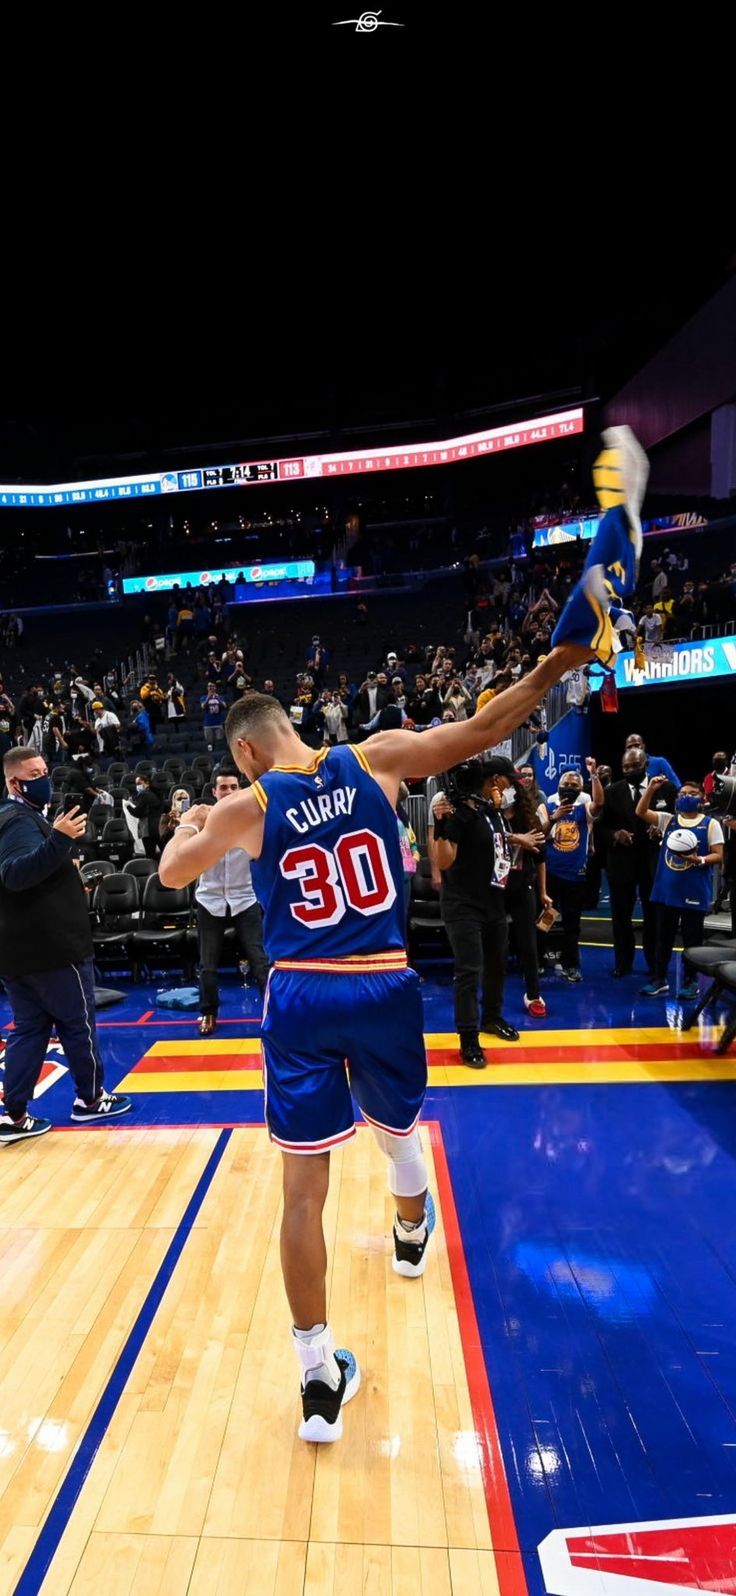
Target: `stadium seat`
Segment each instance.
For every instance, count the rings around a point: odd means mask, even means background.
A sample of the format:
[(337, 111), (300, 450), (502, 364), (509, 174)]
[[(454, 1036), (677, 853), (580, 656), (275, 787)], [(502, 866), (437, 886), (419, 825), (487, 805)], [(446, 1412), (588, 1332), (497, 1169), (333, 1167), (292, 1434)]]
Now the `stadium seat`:
[(114, 952), (118, 958), (122, 953), (129, 962), (138, 903), (137, 885), (134, 879), (118, 871), (104, 876), (96, 888), (93, 903), (93, 909), (98, 923), (93, 928), (93, 941), (95, 957), (98, 961)]
[(100, 847), (103, 855), (111, 860), (120, 871), (125, 863), (132, 857), (134, 848), (133, 838), (124, 818), (114, 816), (106, 821), (102, 834)]
[(153, 860), (145, 856), (137, 856), (127, 861), (123, 868), (122, 874), (130, 875), (136, 881), (139, 903), (142, 903), (143, 895), (146, 882), (151, 875), (156, 874), (156, 865)]
[(149, 965), (163, 958), (187, 967), (190, 961), (187, 945), (187, 933), (190, 917), (189, 895), (186, 888), (164, 888), (156, 872), (144, 884), (142, 918), (133, 936), (133, 954), (136, 978), (142, 961)]
[(174, 780), (176, 781), (185, 768), (185, 762), (179, 755), (170, 755), (163, 760), (163, 772), (170, 772)]
[(106, 774), (111, 788), (117, 787), (121, 784), (123, 776), (130, 773), (128, 764), (124, 761), (112, 761), (108, 766)]

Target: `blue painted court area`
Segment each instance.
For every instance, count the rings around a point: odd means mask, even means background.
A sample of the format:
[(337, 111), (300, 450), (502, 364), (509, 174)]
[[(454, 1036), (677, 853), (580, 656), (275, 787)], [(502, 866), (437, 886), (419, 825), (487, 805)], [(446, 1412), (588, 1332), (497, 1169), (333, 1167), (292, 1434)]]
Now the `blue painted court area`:
[[(519, 1539), (532, 1596), (544, 1590), (536, 1548), (553, 1529), (732, 1513), (736, 1501), (736, 1081), (708, 1077), (708, 1041), (678, 1034), (678, 1001), (642, 999), (643, 970), (622, 981), (610, 981), (611, 950), (592, 946), (583, 949), (584, 984), (572, 988), (552, 974), (543, 983), (549, 1018), (532, 1029), (522, 1005), (519, 976), (508, 979), (506, 1015), (522, 1029), (517, 1080), (489, 1090), (493, 1054), (483, 1078), (445, 1085), (442, 1066), (433, 1072), (425, 1117), (441, 1125)], [(155, 986), (127, 989), (124, 1001), (100, 1012), (100, 1039), (110, 1088), (135, 1075), (135, 1121), (140, 1124), (260, 1122), (259, 995), (224, 976), (217, 1054), (198, 1043), (195, 1014), (172, 1014), (157, 1008)], [(536, 1039), (547, 1030), (570, 1033), (570, 1059), (576, 1030), (594, 1030), (602, 1048), (623, 1034), (630, 1058), (645, 1056), (652, 1027), (661, 1028), (660, 1055), (690, 1041), (691, 1078), (615, 1081), (615, 1058), (602, 1082), (558, 1080), (559, 1062), (540, 1073)], [(432, 1036), (453, 1031), (450, 967), (439, 965), (424, 979), (425, 1023), (432, 1064)], [(62, 1073), (39, 1099), (38, 1111), (67, 1126), (73, 1085)], [(10, 1178), (13, 1158), (42, 1157), (43, 1145), (6, 1151), (3, 1177)], [(584, 1049), (589, 1064), (597, 1056), (594, 1042)]]

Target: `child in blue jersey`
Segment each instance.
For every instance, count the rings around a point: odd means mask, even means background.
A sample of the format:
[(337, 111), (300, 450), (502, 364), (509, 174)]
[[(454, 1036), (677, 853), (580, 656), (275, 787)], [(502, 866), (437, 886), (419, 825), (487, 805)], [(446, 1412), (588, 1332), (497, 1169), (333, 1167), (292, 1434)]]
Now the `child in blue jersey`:
[[(700, 783), (687, 782), (682, 784), (676, 800), (675, 814), (653, 808), (655, 793), (668, 779), (664, 774), (652, 778), (636, 806), (636, 815), (661, 832), (662, 839), (650, 901), (657, 906), (655, 965), (652, 979), (642, 988), (642, 994), (650, 997), (669, 993), (668, 968), (677, 931), (681, 927), (684, 951), (703, 943), (705, 917), (713, 902), (713, 865), (722, 862), (724, 835), (720, 822), (707, 816), (703, 789)], [(680, 998), (687, 1000), (697, 995), (697, 981), (694, 977), (680, 988)], [(687, 838), (693, 838), (692, 851), (686, 851)]]
[(360, 745), (310, 750), (300, 740), (280, 705), (270, 696), (252, 693), (230, 707), (225, 730), (234, 762), (253, 782), (249, 790), (216, 807), (198, 806), (186, 812), (163, 857), (159, 874), (164, 885), (185, 886), (234, 846), (244, 847), (252, 859), (253, 882), (264, 911), (264, 942), (272, 968), (264, 1008), (262, 1032), (267, 1121), (271, 1138), (283, 1150), (284, 1210), (281, 1236), (282, 1269), (293, 1320), (293, 1340), (302, 1370), (302, 1438), (330, 1442), (342, 1434), (342, 1407), (358, 1388), (360, 1376), (353, 1354), (336, 1348), (326, 1309), (326, 1251), (321, 1217), (329, 1182), (329, 1152), (355, 1134), (354, 1097), (388, 1160), (389, 1185), (396, 1202), (393, 1267), (401, 1276), (421, 1276), (434, 1217), (418, 1128), (427, 1079), (419, 980), (407, 964), (402, 888), (403, 872), (395, 809), (402, 778), (435, 775), (494, 746), (525, 721), (549, 686), (591, 654), (588, 648), (572, 642), (554, 649), (540, 665), (467, 721), (428, 728), (419, 736), (402, 729), (382, 731)]

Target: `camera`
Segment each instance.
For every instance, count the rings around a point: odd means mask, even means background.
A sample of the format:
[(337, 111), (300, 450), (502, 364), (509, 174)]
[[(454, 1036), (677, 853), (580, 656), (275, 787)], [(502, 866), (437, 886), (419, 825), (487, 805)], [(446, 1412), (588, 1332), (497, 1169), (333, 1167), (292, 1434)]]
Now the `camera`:
[(709, 803), (709, 813), (720, 818), (736, 818), (736, 776), (722, 776), (714, 775), (714, 784)]

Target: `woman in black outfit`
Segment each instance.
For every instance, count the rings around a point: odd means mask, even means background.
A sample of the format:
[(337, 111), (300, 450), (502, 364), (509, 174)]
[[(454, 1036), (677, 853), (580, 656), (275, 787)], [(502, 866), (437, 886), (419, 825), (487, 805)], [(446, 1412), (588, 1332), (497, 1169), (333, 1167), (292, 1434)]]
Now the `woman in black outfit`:
[(511, 866), (506, 886), (506, 911), (513, 927), (517, 953), (524, 977), (524, 1006), (533, 1018), (546, 1017), (546, 1005), (540, 993), (536, 921), (540, 910), (552, 905), (546, 890), (546, 868), (544, 860), (544, 835), (541, 829), (532, 793), (515, 773), (502, 797), (502, 816), (510, 830)]

